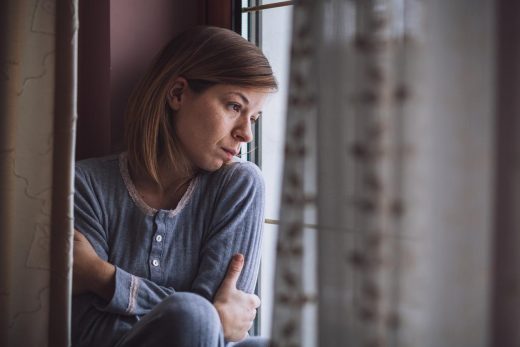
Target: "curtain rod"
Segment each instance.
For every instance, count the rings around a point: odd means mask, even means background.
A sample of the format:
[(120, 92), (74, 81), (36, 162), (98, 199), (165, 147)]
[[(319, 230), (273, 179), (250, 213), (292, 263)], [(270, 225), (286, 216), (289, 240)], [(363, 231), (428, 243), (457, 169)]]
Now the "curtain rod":
[(284, 1), (280, 2), (269, 4), (262, 5), (244, 8), (240, 11), (243, 13), (254, 12), (260, 11), (266, 9), (282, 7), (286, 6), (293, 5), (294, 1)]

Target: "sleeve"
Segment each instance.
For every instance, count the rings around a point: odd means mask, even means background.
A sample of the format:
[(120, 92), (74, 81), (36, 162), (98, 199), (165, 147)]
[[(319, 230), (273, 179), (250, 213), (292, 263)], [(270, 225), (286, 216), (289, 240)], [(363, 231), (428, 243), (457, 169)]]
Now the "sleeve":
[[(108, 261), (109, 247), (107, 231), (106, 210), (100, 197), (107, 188), (102, 186), (102, 181), (94, 181), (94, 178), (85, 173), (80, 166), (76, 166), (74, 204), (74, 227), (87, 238), (101, 259)], [(122, 315), (142, 315), (148, 312), (165, 298), (176, 292), (173, 288), (160, 286), (152, 281), (131, 274), (116, 265), (114, 294), (109, 302), (94, 295), (92, 303), (97, 310)]]
[(81, 232), (89, 241), (98, 255), (104, 260), (108, 260), (108, 252), (109, 248), (107, 242), (107, 235), (105, 229), (103, 208), (100, 201), (99, 197), (96, 193), (95, 186), (92, 179), (84, 170), (80, 165), (76, 165), (75, 171), (74, 198), (74, 228)]
[(245, 258), (245, 264), (237, 284), (237, 288), (249, 293), (253, 292), (256, 282), (260, 263), (262, 232), (264, 213), (264, 182), (258, 167), (251, 163), (237, 163), (235, 168), (224, 182), (221, 188), (213, 211), (208, 233), (201, 249), (199, 270), (192, 287), (192, 291), (206, 298), (212, 302), (215, 294), (226, 274), (230, 260), (235, 253), (243, 253)]
[(123, 315), (144, 315), (151, 311), (153, 308), (163, 300), (176, 292), (174, 288), (159, 285), (152, 281), (144, 278), (133, 275), (129, 273), (117, 266), (116, 266), (115, 281), (115, 286), (114, 295), (108, 303), (99, 297), (95, 302), (94, 305), (98, 310)]

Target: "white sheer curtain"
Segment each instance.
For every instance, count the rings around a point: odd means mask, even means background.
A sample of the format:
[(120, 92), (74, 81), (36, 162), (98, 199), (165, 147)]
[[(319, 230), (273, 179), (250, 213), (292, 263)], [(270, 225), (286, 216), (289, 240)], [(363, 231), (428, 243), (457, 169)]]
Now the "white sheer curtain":
[(77, 1), (55, 0), (5, 0), (0, 3), (0, 346), (47, 346), (58, 347), (70, 345), (69, 331), (72, 210), (72, 184), (76, 88), (76, 57)]
[[(510, 207), (504, 213), (504, 201), (519, 202), (518, 142), (510, 126), (518, 131), (519, 122), (508, 114), (520, 111), (518, 103), (509, 97), (509, 110), (496, 105), (503, 92), (518, 86), (518, 68), (497, 78), (497, 55), (512, 66), (518, 64), (507, 58), (508, 53), (519, 53), (512, 39), (501, 47), (497, 28), (505, 27), (514, 36), (514, 27), (498, 22), (496, 2), (489, 0), (422, 1), (412, 0), (310, 0), (296, 2), (294, 9), (291, 72), (286, 135), (285, 162), (275, 284), (273, 337), (275, 346), (495, 346), (505, 310), (511, 320), (519, 314), (518, 270), (520, 266), (508, 241), (518, 241), (513, 230), (520, 231), (520, 222)], [(520, 345), (520, 337), (510, 322), (503, 334), (500, 346)], [(500, 262), (515, 270), (505, 272), (494, 265), (497, 253)], [(509, 136), (508, 141), (496, 144), (496, 136)], [(497, 216), (508, 220), (498, 229)], [(496, 122), (501, 121), (503, 129), (497, 133)], [(518, 9), (511, 1), (500, 1)], [(510, 154), (500, 159), (504, 149)], [(506, 182), (496, 180), (505, 174)], [(506, 4), (499, 13), (508, 12)]]

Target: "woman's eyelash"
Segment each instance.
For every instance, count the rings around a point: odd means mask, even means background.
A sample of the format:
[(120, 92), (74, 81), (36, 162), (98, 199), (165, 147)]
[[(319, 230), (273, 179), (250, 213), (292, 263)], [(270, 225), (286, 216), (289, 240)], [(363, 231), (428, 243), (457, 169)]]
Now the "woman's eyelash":
[[(229, 104), (228, 102), (228, 107), (234, 111), (235, 112), (240, 113), (242, 110), (242, 105), (238, 103), (234, 102), (230, 102)], [(255, 124), (260, 116), (261, 116), (261, 112), (255, 116), (251, 116), (250, 119), (251, 124)]]

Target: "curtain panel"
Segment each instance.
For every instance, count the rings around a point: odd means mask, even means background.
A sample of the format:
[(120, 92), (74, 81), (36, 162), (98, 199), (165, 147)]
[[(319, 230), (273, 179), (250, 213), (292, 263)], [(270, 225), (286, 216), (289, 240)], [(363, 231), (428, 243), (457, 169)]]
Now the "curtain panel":
[(0, 4), (0, 101), (0, 346), (70, 346), (69, 327), (71, 266), (73, 149), (75, 127), (76, 81), (77, 1), (51, 0), (6, 0)]
[(508, 319), (519, 316), (518, 257), (514, 254), (520, 226), (514, 204), (519, 199), (518, 140), (518, 95), (518, 44), (511, 38), (519, 31), (503, 0), (497, 10), (495, 1), (339, 0), (299, 0), (294, 7), (285, 155), (275, 286), (273, 334), (274, 346), (499, 346), (519, 346), (518, 331)]

